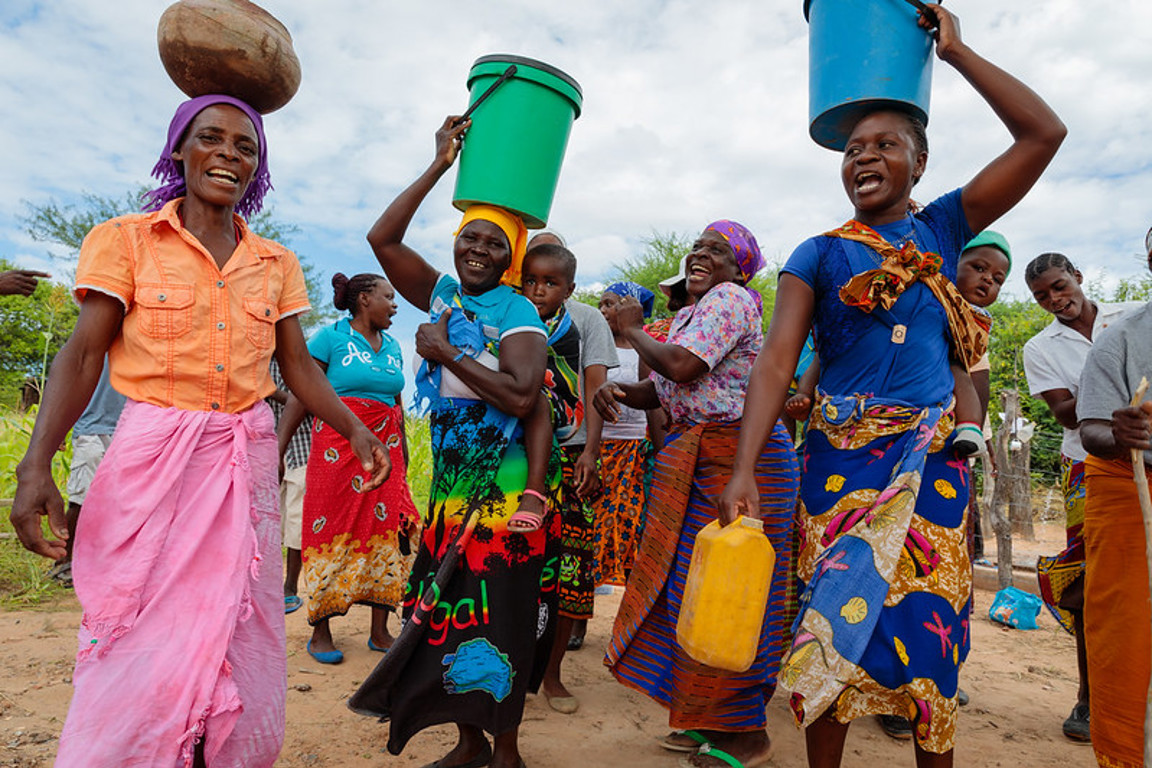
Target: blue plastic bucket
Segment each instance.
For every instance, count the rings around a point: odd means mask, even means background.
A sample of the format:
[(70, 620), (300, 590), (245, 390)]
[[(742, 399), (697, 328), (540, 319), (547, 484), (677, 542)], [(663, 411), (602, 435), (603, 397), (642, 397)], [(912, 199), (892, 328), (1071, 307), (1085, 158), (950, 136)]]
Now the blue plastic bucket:
[(904, 0), (805, 0), (804, 11), (809, 23), (809, 93), (810, 135), (815, 142), (830, 149), (842, 150), (852, 129), (862, 116), (879, 108), (894, 109), (911, 113), (927, 125), (931, 84), (933, 39), (929, 33), (917, 25), (918, 11)]
[(533, 59), (509, 55), (492, 55), (479, 58), (474, 64), (469, 76), (470, 101), (474, 101), (514, 63), (517, 68), (516, 73), (475, 109), (460, 157), (453, 204), (462, 211), (477, 202), (497, 205), (520, 214), (528, 228), (545, 227), (550, 212), (572, 124), (579, 115), (582, 107), (582, 92), (577, 82), (559, 69)]

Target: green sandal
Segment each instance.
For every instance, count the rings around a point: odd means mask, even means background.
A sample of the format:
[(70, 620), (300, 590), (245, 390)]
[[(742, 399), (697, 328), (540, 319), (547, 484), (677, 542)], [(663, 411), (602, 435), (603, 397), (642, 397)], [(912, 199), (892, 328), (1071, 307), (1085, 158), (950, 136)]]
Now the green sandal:
[[(745, 768), (744, 764), (727, 752), (706, 741), (697, 751), (695, 755), (710, 757), (720, 761), (734, 768)], [(771, 747), (768, 754), (749, 768), (759, 768), (768, 764), (772, 757)], [(692, 762), (690, 757), (681, 758), (680, 765), (684, 768), (699, 768)]]

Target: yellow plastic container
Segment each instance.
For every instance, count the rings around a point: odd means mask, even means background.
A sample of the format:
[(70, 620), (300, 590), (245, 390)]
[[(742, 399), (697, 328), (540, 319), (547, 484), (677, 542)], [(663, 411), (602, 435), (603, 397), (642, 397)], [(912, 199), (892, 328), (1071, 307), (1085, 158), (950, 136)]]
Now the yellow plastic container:
[(755, 660), (775, 561), (775, 553), (763, 530), (762, 522), (741, 516), (731, 525), (722, 528), (718, 520), (704, 527), (696, 537), (677, 626), (677, 641), (694, 660), (712, 667), (737, 672), (747, 671)]

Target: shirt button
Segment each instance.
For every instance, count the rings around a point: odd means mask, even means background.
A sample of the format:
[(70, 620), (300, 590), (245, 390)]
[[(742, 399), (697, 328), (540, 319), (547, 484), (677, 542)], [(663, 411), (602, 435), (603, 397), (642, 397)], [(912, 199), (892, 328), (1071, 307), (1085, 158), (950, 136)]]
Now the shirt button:
[(220, 280), (216, 281), (216, 286), (219, 288), (223, 288), (225, 285), (224, 281)]
[(214, 410), (218, 410), (220, 407), (219, 403), (215, 402), (211, 403), (211, 408)]
[(224, 366), (221, 364), (217, 364), (216, 366), (216, 370), (218, 371), (222, 371), (224, 370)]
[(225, 323), (222, 321), (217, 323), (216, 327), (220, 330), (224, 330), (225, 328)]
[(265, 317), (270, 316), (271, 312), (270, 309), (265, 309)]
[(167, 296), (163, 293), (161, 293), (157, 295), (157, 297), (158, 301), (162, 302), (166, 301)]

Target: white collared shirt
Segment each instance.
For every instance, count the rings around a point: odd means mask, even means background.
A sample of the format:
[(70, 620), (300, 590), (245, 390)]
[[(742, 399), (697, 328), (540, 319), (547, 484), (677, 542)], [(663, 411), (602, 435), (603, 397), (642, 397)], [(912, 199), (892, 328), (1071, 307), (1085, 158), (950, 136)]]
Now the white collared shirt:
[[(1077, 331), (1055, 319), (1039, 333), (1026, 342), (1023, 353), (1024, 368), (1031, 396), (1040, 397), (1043, 392), (1061, 389), (1068, 389), (1074, 397), (1078, 397), (1080, 378), (1092, 342), (1104, 328), (1126, 313), (1144, 306), (1143, 302), (1106, 303), (1095, 302), (1097, 313), (1092, 330), (1092, 339), (1087, 338)], [(1080, 440), (1079, 429), (1064, 428), (1061, 453), (1075, 461), (1083, 461), (1088, 455)]]

